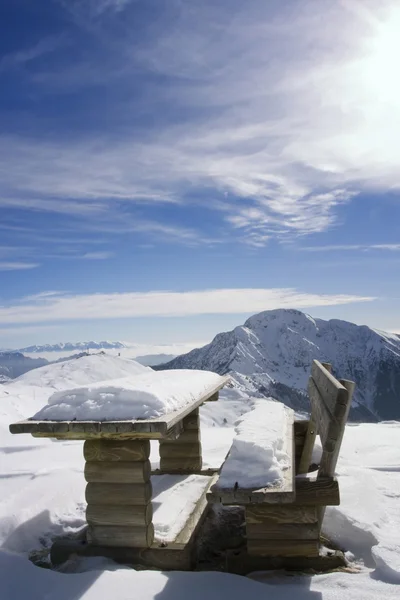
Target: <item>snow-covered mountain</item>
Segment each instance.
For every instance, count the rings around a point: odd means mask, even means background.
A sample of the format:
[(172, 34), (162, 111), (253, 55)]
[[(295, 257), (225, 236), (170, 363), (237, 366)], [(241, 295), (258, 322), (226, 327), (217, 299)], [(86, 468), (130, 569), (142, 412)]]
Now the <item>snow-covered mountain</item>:
[(97, 342), (93, 341), (88, 341), (86, 342), (61, 342), (56, 344), (34, 345), (19, 349), (19, 352), (26, 353), (59, 352), (94, 350), (105, 349), (120, 349), (128, 347), (125, 343), (117, 341), (101, 341)]
[(183, 355), (157, 368), (164, 369), (186, 368), (211, 370), (221, 374), (231, 373), (238, 385), (253, 394), (271, 395), (296, 409), (308, 409), (309, 405), (306, 391), (311, 362), (314, 358), (332, 363), (334, 373), (342, 378), (354, 380), (357, 385), (351, 416), (358, 420), (381, 420), (400, 419), (400, 336), (343, 321), (315, 319), (297, 310), (282, 309), (262, 312), (251, 317), (241, 326), (236, 327), (233, 331), (218, 334), (210, 344)]
[(42, 358), (37, 358), (33, 359), (25, 356), (19, 352), (0, 352), (0, 383), (4, 383), (9, 379), (13, 379), (31, 370), (42, 366), (48, 364), (48, 361)]

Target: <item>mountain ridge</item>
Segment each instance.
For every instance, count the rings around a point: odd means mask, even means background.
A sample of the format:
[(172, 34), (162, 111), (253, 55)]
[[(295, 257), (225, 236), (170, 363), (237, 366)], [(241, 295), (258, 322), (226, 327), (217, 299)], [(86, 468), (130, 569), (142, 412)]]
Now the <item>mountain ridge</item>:
[(87, 350), (112, 349), (120, 349), (128, 347), (124, 342), (116, 341), (108, 341), (107, 340), (98, 342), (94, 341), (74, 342), (61, 342), (54, 344), (34, 345), (19, 349), (14, 352), (33, 354), (31, 353), (48, 352), (59, 352), (74, 351), (78, 350), (82, 351)]
[(222, 374), (231, 374), (237, 386), (253, 394), (264, 396), (271, 395), (297, 410), (308, 410), (309, 406), (306, 388), (313, 358), (332, 364), (334, 373), (342, 378), (354, 380), (357, 384), (351, 415), (354, 420), (381, 420), (400, 419), (400, 336), (388, 333), (336, 319), (329, 320), (317, 319), (296, 309), (277, 309), (256, 314), (231, 331), (217, 334), (210, 344), (192, 351), (156, 368), (164, 369), (185, 368), (212, 370)]

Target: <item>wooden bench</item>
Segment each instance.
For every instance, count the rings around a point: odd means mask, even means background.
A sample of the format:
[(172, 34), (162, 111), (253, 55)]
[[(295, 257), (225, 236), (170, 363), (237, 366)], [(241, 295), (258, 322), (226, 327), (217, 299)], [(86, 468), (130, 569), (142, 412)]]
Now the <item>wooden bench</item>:
[[(61, 562), (74, 553), (89, 556), (106, 556), (127, 563), (140, 563), (154, 567), (189, 569), (191, 565), (191, 544), (207, 509), (206, 492), (215, 479), (212, 473), (202, 471), (202, 451), (200, 429), (199, 406), (205, 402), (217, 400), (219, 390), (229, 381), (229, 377), (221, 377), (219, 384), (210, 389), (196, 400), (178, 410), (154, 419), (118, 421), (43, 421), (27, 420), (9, 425), (12, 434), (30, 433), (33, 437), (48, 437), (63, 440), (84, 440), (83, 452), (85, 460), (86, 499), (87, 503), (86, 517), (88, 525), (85, 539), (77, 541), (68, 540), (56, 543), (51, 555), (55, 562)], [(203, 475), (202, 480), (205, 484), (194, 510), (189, 514), (184, 526), (173, 541), (167, 544), (154, 534), (152, 500), (153, 494), (152, 477), (166, 474), (185, 475), (194, 474)], [(152, 473), (150, 459), (150, 440), (159, 440), (160, 469)]]
[[(215, 504), (244, 506), (247, 538), (247, 557), (263, 558), (264, 562), (252, 562), (259, 568), (268, 568), (268, 558), (274, 567), (287, 566), (303, 568), (307, 565), (312, 567), (319, 555), (321, 526), (326, 506), (340, 504), (339, 486), (334, 474), (354, 389), (354, 383), (346, 380), (337, 380), (331, 373), (331, 366), (314, 360), (308, 387), (311, 406), (310, 420), (294, 421), (293, 411), (287, 413), (287, 425), (291, 432), (291, 440), (286, 440), (286, 452), (292, 458), (283, 483), (257, 489), (241, 489), (238, 485), (226, 490), (218, 481), (212, 486), (207, 494), (208, 501)], [(317, 433), (321, 438), (322, 454), (317, 471), (310, 473), (314, 445)], [(228, 453), (227, 461), (231, 460)]]

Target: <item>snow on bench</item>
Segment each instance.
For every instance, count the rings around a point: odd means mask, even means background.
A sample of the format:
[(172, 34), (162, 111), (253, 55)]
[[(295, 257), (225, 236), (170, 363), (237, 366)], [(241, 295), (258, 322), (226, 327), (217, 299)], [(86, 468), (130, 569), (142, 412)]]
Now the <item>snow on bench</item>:
[(295, 495), (294, 478), (295, 474), (293, 450), (294, 446), (294, 436), (293, 432), (294, 414), (293, 410), (272, 399), (256, 400), (253, 410), (244, 415), (237, 423), (235, 428), (236, 434), (227, 458), (224, 463), (218, 480), (208, 494), (208, 501), (220, 503), (293, 502)]

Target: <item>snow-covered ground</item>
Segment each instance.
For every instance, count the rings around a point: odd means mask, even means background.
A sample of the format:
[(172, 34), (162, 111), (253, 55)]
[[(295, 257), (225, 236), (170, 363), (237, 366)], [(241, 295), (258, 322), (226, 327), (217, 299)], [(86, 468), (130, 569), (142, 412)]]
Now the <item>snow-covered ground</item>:
[[(123, 568), (101, 559), (82, 560), (72, 566), (68, 574), (35, 567), (28, 559), (30, 553), (48, 547), (52, 538), (63, 533), (77, 531), (84, 523), (84, 489), (82, 443), (36, 439), (27, 435), (12, 436), (8, 431), (9, 423), (33, 414), (44, 404), (55, 389), (63, 389), (63, 383), (43, 378), (43, 385), (38, 368), (36, 381), (28, 383), (23, 378), (0, 387), (0, 596), (2, 600), (40, 600), (47, 598), (66, 600), (87, 600), (132, 599), (149, 600), (218, 599), (241, 600), (245, 597), (276, 600), (338, 600), (344, 597), (356, 600), (396, 599), (400, 596), (400, 423), (359, 424), (347, 426), (338, 467), (342, 505), (326, 510), (325, 531), (354, 556), (352, 563), (360, 569), (355, 573), (344, 572), (313, 576), (286, 576), (282, 574), (258, 573), (248, 578), (219, 573), (161, 573)], [(205, 466), (217, 466), (224, 459), (232, 440), (235, 420), (250, 409), (251, 402), (234, 389), (227, 388), (218, 403), (210, 403), (202, 407), (202, 438)], [(172, 527), (178, 527), (171, 520), (172, 505), (177, 503), (177, 498), (190, 500), (188, 483), (194, 483), (178, 477), (169, 507), (165, 504), (154, 520), (159, 534), (170, 535)], [(154, 443), (151, 458), (155, 467), (158, 460), (158, 449)], [(165, 491), (160, 484), (158, 500), (165, 499)], [(69, 380), (70, 388), (78, 384)]]

